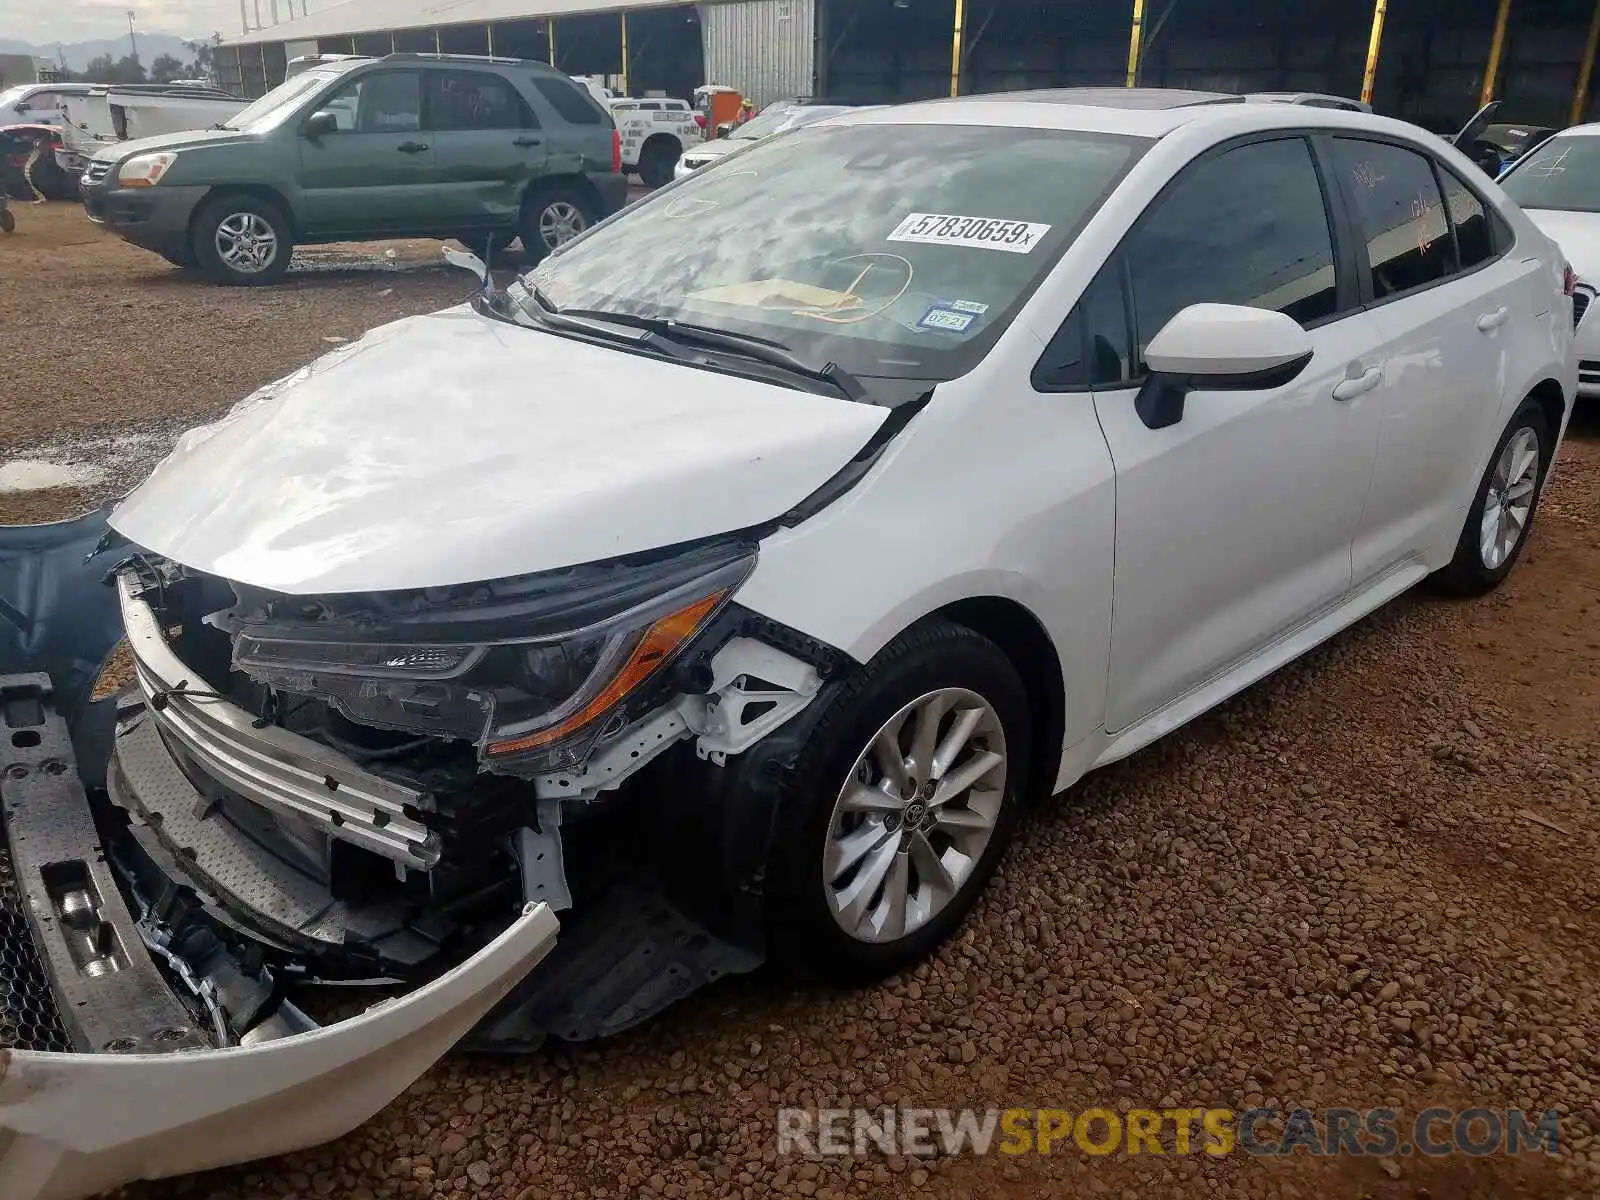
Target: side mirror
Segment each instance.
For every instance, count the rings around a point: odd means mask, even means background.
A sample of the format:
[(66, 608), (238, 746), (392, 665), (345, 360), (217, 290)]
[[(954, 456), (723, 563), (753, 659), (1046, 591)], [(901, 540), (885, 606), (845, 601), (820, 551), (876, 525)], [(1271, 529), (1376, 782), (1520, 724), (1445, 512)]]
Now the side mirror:
[(1187, 394), (1197, 390), (1266, 390), (1287, 385), (1302, 373), (1315, 354), (1309, 335), (1296, 321), (1282, 313), (1242, 306), (1198, 303), (1178, 312), (1150, 343), (1143, 356), (1150, 372), (1136, 400), (1136, 411), (1149, 429), (1165, 428), (1182, 420)]
[(319, 110), (311, 115), (304, 124), (304, 135), (312, 141), (337, 131), (339, 127), (337, 114), (330, 110)]

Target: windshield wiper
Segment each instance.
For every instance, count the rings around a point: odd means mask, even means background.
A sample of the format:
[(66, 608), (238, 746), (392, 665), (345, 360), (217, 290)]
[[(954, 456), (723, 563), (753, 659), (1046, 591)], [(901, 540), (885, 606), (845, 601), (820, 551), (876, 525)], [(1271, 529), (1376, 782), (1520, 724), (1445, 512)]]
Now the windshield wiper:
[[(702, 363), (704, 356), (648, 327), (638, 325), (631, 320), (621, 320), (606, 314), (578, 310), (568, 311), (555, 309), (537, 287), (529, 285), (528, 294), (535, 302), (535, 311), (529, 314), (525, 307), (523, 312), (536, 322), (553, 329), (622, 341), (650, 350), (664, 357), (688, 363)], [(622, 330), (605, 328), (607, 324), (635, 330), (636, 336), (619, 335)]]
[(756, 335), (738, 333), (671, 319), (646, 317), (600, 310), (550, 308), (548, 299), (536, 288), (530, 288), (530, 294), (547, 313), (569, 318), (603, 321), (647, 331), (663, 338), (722, 350), (780, 368), (791, 374), (828, 384), (853, 403), (867, 401), (867, 392), (855, 377), (832, 361), (820, 369), (811, 366), (794, 356), (783, 343)]

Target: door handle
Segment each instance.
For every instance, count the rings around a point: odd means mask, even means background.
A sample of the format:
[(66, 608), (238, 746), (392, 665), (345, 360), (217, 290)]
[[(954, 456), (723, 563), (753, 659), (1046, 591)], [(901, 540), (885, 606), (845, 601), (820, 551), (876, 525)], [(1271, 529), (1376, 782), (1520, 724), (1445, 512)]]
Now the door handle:
[(513, 144), (520, 148), (526, 148), (541, 145), (541, 139), (534, 137), (525, 137), (516, 138)]
[(1349, 401), (1374, 390), (1381, 384), (1383, 377), (1382, 365), (1369, 368), (1361, 375), (1347, 379), (1334, 387), (1332, 394), (1334, 399), (1340, 401)]
[(410, 142), (399, 144), (397, 148), (400, 152), (408, 154), (415, 154), (424, 152), (428, 150), (428, 145), (424, 143)]
[(1479, 331), (1485, 333), (1491, 332), (1501, 326), (1506, 320), (1509, 314), (1509, 307), (1503, 306), (1493, 312), (1480, 316), (1475, 324)]

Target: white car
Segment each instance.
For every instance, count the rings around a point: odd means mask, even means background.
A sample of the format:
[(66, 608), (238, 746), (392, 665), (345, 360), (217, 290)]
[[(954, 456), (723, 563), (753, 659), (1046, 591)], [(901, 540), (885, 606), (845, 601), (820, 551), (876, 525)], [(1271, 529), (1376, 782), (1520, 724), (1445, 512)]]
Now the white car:
[[(626, 1029), (698, 985), (778, 956), (850, 980), (913, 965), (956, 929), (994, 871), (1025, 807), (1172, 731), (1425, 579), (1467, 595), (1499, 585), (1521, 553), (1577, 388), (1569, 273), (1559, 249), (1457, 150), (1414, 127), (1362, 114), (1187, 93), (1106, 90), (978, 97), (854, 113), (747, 148), (739, 164), (688, 178), (565, 244), (508, 292), (382, 328), (258, 392), (217, 423), (194, 431), (110, 517), (0, 535), (0, 601), (22, 619), (0, 627), (0, 668), (52, 672), (0, 679), (0, 773), (22, 902), (74, 1056), (14, 1048), (0, 1094), (0, 1193), (23, 1200), (275, 1152), (341, 1133), (382, 1106), (469, 1026), (472, 1045), (512, 1049)], [(73, 743), (114, 747), (71, 772), (68, 733), (102, 658), (125, 632), (138, 672), (114, 737), (81, 728)], [(321, 1029), (293, 1000), (317, 981), (392, 985), (388, 1002)]]
[(1580, 361), (1579, 395), (1600, 397), (1600, 322), (1591, 303), (1600, 287), (1600, 123), (1572, 127), (1551, 137), (1512, 166), (1500, 181), (1501, 186), (1537, 226), (1556, 241), (1577, 272), (1577, 350)]
[(852, 110), (852, 106), (809, 102), (790, 102), (779, 107), (771, 106), (746, 124), (736, 127), (727, 137), (710, 140), (685, 152), (676, 166), (675, 178), (681, 179), (729, 154), (764, 138), (817, 123)]

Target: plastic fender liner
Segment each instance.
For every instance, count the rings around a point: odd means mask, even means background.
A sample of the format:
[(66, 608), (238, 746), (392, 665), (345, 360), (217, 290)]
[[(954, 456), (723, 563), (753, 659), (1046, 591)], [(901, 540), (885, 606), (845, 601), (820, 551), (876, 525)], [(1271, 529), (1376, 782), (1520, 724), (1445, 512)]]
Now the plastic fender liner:
[(675, 773), (663, 788), (651, 844), (664, 889), (674, 903), (716, 935), (759, 954), (765, 954), (765, 894), (769, 861), (785, 804), (792, 803), (788, 786), (796, 761), (844, 680), (830, 677), (805, 709), (768, 737), (720, 766), (683, 755), (674, 761)]

